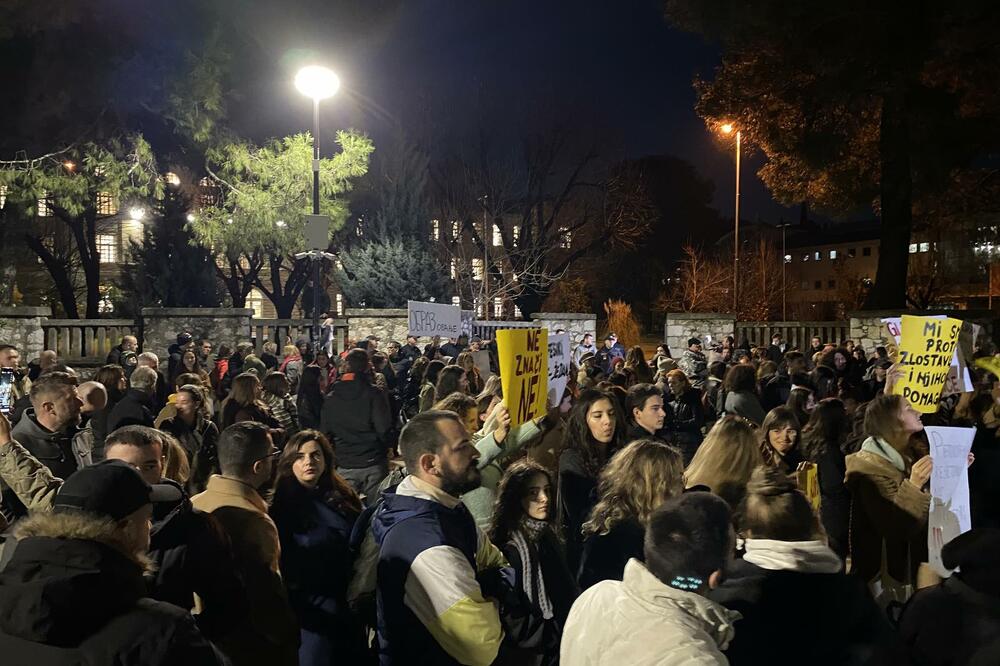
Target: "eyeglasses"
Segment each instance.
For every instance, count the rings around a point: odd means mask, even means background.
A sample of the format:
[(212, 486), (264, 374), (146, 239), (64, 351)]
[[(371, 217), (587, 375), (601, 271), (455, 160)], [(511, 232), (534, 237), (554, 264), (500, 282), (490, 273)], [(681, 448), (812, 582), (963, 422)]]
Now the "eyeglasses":
[(279, 449), (274, 449), (273, 451), (266, 455), (262, 457), (255, 460), (254, 462), (262, 461), (279, 456), (283, 451)]

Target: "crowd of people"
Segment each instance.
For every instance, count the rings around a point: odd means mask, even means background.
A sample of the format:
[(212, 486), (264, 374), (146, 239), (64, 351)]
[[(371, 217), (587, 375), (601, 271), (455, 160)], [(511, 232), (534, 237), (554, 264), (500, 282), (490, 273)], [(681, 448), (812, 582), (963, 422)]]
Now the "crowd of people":
[[(13, 374), (10, 411), (0, 415), (0, 657), (11, 664), (598, 664), (1000, 664), (1000, 582), (994, 565), (1000, 554), (1000, 381), (973, 367), (974, 391), (942, 397), (937, 413), (921, 416), (891, 389), (898, 373), (886, 349), (812, 339), (809, 349), (791, 349), (778, 334), (761, 347), (729, 338), (708, 349), (695, 337), (677, 356), (664, 343), (648, 361), (642, 347), (625, 348), (611, 332), (598, 347), (589, 333), (574, 346), (571, 379), (559, 402), (533, 420), (514, 424), (503, 395), (494, 342), (476, 338), (388, 341), (369, 336), (337, 351), (301, 341), (286, 344), (207, 340), (182, 331), (162, 359), (127, 335), (87, 381), (49, 350), (24, 365), (17, 347), (0, 343), (0, 369)], [(944, 545), (942, 560), (957, 573), (941, 581), (927, 568), (930, 456), (924, 424), (975, 427), (969, 474), (973, 529)], [(984, 338), (977, 357), (996, 353)]]

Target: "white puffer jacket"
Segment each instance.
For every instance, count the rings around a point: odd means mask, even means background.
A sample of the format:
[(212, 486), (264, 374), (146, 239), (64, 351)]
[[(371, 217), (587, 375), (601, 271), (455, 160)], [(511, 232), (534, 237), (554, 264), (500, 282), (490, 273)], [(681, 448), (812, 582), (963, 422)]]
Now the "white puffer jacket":
[(729, 664), (722, 652), (734, 635), (733, 623), (742, 616), (700, 595), (672, 588), (661, 582), (638, 561), (631, 558), (624, 571), (623, 581), (603, 581), (586, 590), (573, 605), (562, 636), (560, 663), (564, 666), (629, 666), (708, 665)]

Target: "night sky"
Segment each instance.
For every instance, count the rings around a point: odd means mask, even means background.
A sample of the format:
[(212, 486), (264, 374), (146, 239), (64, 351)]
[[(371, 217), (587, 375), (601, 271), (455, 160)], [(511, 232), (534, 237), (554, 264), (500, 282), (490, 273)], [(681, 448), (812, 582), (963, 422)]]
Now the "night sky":
[[(340, 94), (323, 105), (324, 132), (348, 125), (370, 133), (377, 143), (397, 124), (410, 136), (432, 146), (465, 140), (480, 127), (499, 137), (513, 137), (537, 124), (563, 118), (600, 137), (602, 149), (611, 157), (671, 154), (692, 162), (716, 186), (715, 205), (728, 218), (733, 214), (733, 153), (714, 139), (693, 111), (694, 95), (691, 83), (694, 75), (710, 76), (720, 52), (697, 37), (671, 28), (663, 18), (661, 2), (642, 0), (624, 2), (511, 0), (495, 3), (447, 0), (399, 3), (357, 3), (366, 9), (326, 9), (308, 4), (254, 5), (234, 19), (258, 51), (262, 62), (275, 67), (245, 92), (243, 108), (237, 113), (239, 127), (256, 138), (307, 129), (311, 123), (309, 102), (298, 96), (290, 82), (296, 67), (307, 59), (319, 60), (339, 72), (344, 85)], [(797, 212), (776, 204), (754, 173), (762, 158), (744, 160), (741, 218), (775, 223), (780, 216), (796, 220)]]

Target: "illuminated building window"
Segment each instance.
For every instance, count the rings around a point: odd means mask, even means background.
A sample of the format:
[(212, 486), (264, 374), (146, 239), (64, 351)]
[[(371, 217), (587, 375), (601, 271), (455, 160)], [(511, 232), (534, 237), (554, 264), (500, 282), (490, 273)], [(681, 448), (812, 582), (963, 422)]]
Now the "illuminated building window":
[(111, 216), (117, 214), (118, 210), (115, 200), (110, 192), (98, 192), (96, 196), (96, 211), (98, 215), (105, 216)]
[(503, 311), (503, 301), (501, 297), (494, 297), (493, 302), (494, 315), (497, 317), (502, 317)]
[(924, 253), (930, 251), (930, 243), (926, 242), (923, 242), (919, 244), (919, 252)]
[(211, 179), (207, 177), (203, 177), (199, 182), (199, 186), (198, 203), (201, 208), (219, 205), (221, 199), (220, 190)]
[(519, 241), (519, 235), (520, 229), (517, 225), (512, 228), (512, 242), (515, 249), (518, 245)]
[(458, 263), (457, 259), (453, 258), (452, 257), (450, 265), (450, 276), (452, 280), (457, 279), (458, 275)]
[(494, 247), (498, 247), (502, 246), (503, 241), (500, 227), (494, 223), (492, 234), (492, 244)]
[(451, 300), (451, 304), (455, 306), (459, 306), (459, 308), (461, 304), (461, 300), (459, 296), (453, 296)]
[(103, 285), (99, 287), (100, 298), (98, 302), (98, 312), (101, 314), (110, 314), (114, 312), (114, 305), (110, 297), (110, 288)]
[(480, 298), (476, 298), (474, 301), (474, 309), (477, 317), (484, 317), (484, 309), (483, 304)]
[(516, 304), (513, 308), (513, 316), (518, 319), (522, 317), (522, 314), (520, 309)]
[(431, 240), (436, 241), (440, 239), (440, 225), (439, 220), (431, 220)]
[(3, 184), (0, 184), (0, 210), (5, 206), (8, 189), (7, 185)]
[(96, 244), (100, 257), (100, 262), (104, 264), (116, 263), (118, 254), (117, 247), (117, 239), (115, 235), (111, 234), (98, 234), (96, 237)]
[(566, 227), (560, 227), (559, 231), (560, 241), (560, 247), (563, 249), (570, 249), (572, 240), (572, 232)]
[(40, 217), (48, 217), (52, 215), (48, 193), (46, 190), (37, 201), (37, 215)]
[(788, 254), (787, 253), (784, 257), (784, 263), (789, 264), (787, 263), (791, 263), (792, 259), (792, 255)]
[(472, 264), (473, 280), (482, 280), (484, 272), (484, 263), (482, 259), (478, 258), (472, 258)]
[(837, 250), (830, 250), (829, 253), (829, 259), (833, 260), (837, 258), (838, 255)]
[(254, 318), (264, 318), (264, 295), (258, 288), (252, 288), (248, 295), (246, 303), (248, 308), (252, 309)]
[(815, 261), (819, 261), (822, 259), (822, 255), (821, 251), (816, 251), (814, 254), (814, 259)]
[(343, 295), (339, 293), (335, 296), (335, 303), (336, 313), (338, 316), (342, 316), (344, 310)]
[(917, 252), (918, 250), (918, 244), (914, 243), (910, 243), (912, 244), (909, 244), (909, 253), (912, 254)]
[(459, 221), (451, 221), (451, 234), (453, 239), (458, 239), (460, 235), (461, 225)]

